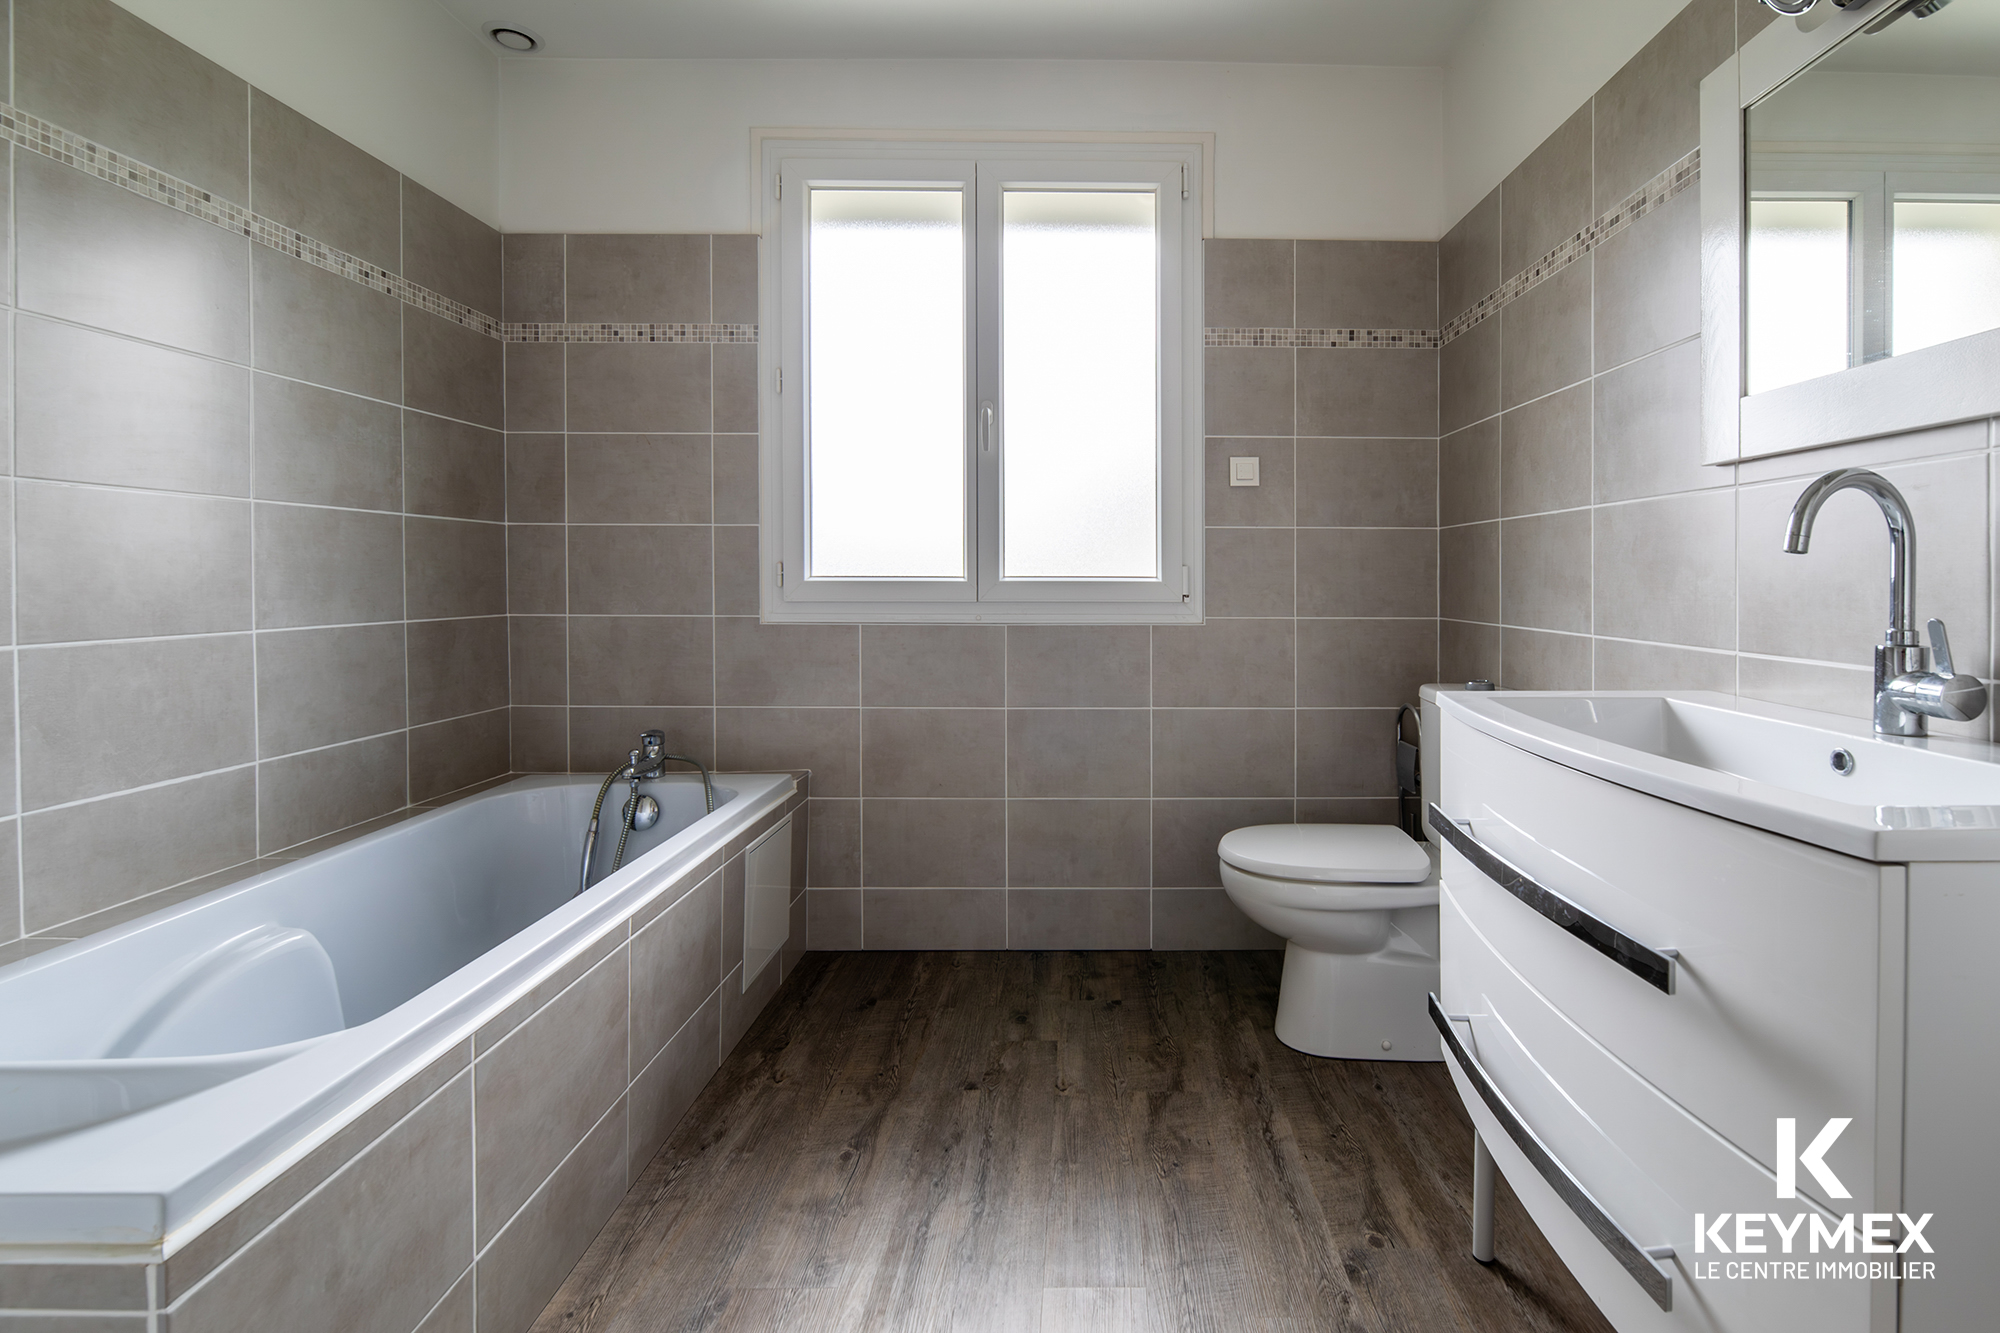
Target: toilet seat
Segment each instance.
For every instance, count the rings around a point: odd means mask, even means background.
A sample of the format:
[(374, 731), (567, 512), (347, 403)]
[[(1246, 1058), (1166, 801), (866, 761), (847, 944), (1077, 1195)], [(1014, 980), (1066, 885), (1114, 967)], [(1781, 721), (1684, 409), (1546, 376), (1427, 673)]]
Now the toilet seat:
[(1428, 845), (1415, 842), (1399, 828), (1385, 825), (1274, 824), (1239, 828), (1221, 837), (1217, 854), (1225, 864), (1261, 878), (1323, 884), (1413, 885), (1436, 879), (1436, 867)]

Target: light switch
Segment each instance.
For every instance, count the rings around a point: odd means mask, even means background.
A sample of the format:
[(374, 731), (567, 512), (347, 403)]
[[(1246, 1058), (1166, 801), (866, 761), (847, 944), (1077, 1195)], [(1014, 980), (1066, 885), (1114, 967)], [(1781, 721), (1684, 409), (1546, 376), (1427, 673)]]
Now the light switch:
[(1230, 457), (1230, 486), (1235, 487), (1260, 487), (1260, 458), (1256, 456)]

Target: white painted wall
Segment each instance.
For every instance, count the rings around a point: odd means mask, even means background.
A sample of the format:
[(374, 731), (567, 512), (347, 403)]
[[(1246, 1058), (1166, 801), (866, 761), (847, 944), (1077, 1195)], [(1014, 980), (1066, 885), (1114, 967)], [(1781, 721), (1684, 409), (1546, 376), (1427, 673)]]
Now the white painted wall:
[(1475, 12), (1454, 47), (1444, 79), (1445, 227), (1453, 225), (1581, 106), (1684, 7), (1688, 0), (1493, 0)]
[(499, 221), (498, 104), (500, 59), (481, 36), (429, 0), (149, 0), (117, 0), (128, 10), (492, 225)]
[(752, 127), (1215, 132), (1215, 231), (1218, 236), (1432, 240), (1447, 225), (1443, 172), (1442, 72), (1438, 69), (1167, 62), (875, 60), (503, 60), (502, 64), (500, 214), (503, 231), (749, 232)]

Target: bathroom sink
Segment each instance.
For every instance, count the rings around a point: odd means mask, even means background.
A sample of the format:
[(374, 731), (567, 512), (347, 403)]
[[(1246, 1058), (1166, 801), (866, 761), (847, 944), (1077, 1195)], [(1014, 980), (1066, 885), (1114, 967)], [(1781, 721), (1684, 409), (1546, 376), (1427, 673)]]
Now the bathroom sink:
[(2000, 859), (2000, 746), (1952, 738), (1878, 738), (1866, 721), (1709, 693), (1511, 692), (1446, 695), (1445, 708), (1489, 735), (1608, 781), (1834, 850), (1878, 861)]

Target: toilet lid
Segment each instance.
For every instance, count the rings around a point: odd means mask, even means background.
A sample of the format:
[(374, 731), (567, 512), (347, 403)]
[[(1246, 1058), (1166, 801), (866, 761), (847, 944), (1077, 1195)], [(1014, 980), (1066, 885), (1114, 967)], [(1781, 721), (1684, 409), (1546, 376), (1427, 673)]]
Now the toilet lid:
[(1425, 848), (1396, 827), (1384, 825), (1273, 824), (1237, 829), (1223, 836), (1217, 850), (1222, 860), (1244, 871), (1280, 878), (1333, 883), (1421, 883), (1432, 874), (1432, 862)]

